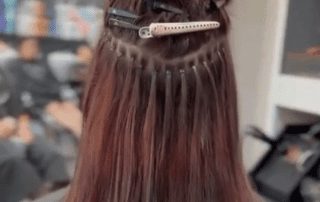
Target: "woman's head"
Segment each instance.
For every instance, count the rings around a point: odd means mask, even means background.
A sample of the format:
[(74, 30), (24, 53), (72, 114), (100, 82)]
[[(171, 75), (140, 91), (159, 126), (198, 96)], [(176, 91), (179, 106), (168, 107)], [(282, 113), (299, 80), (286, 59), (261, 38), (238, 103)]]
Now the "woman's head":
[(109, 19), (115, 17), (106, 13), (105, 26), (95, 54), (94, 63), (90, 71), (83, 110), (84, 116), (83, 134), (75, 180), (67, 201), (149, 202), (153, 201), (174, 202), (178, 201), (201, 202), (206, 201), (229, 202), (247, 202), (253, 200), (243, 172), (237, 118), (237, 100), (234, 74), (226, 36), (228, 29), (228, 23), (224, 10), (212, 1), (194, 0), (160, 1), (164, 4), (182, 10), (183, 14), (172, 13), (160, 8), (148, 7), (153, 1), (131, 0), (115, 0), (109, 2), (107, 8), (111, 7), (130, 11), (140, 17), (130, 22), (138, 26), (147, 26), (153, 22), (219, 21), (221, 27), (215, 30), (157, 38), (141, 39), (137, 31), (109, 25)]

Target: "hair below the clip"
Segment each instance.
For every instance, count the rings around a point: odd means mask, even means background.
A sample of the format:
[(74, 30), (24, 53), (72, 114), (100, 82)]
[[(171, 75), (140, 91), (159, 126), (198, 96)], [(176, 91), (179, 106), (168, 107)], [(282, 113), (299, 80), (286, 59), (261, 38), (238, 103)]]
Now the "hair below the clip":
[[(251, 202), (255, 201), (243, 170), (237, 112), (237, 97), (234, 70), (225, 31), (220, 30), (154, 39), (141, 40), (133, 31), (120, 28), (111, 28), (106, 25), (95, 54), (94, 63), (90, 69), (83, 108), (83, 132), (77, 168), (73, 185), (66, 202), (175, 202), (179, 201), (194, 202)], [(200, 13), (192, 10), (189, 1), (165, 1), (188, 13), (191, 17), (185, 17), (165, 12), (144, 14), (144, 19), (136, 24), (153, 19), (171, 21), (175, 19), (186, 20), (206, 18)], [(135, 15), (140, 15), (142, 1), (125, 1), (115, 0), (110, 2), (110, 6), (126, 10), (135, 11)], [(218, 9), (210, 18), (217, 16), (227, 27), (227, 22)], [(199, 0), (192, 2), (200, 8), (205, 8)], [(151, 16), (149, 20), (146, 16)]]

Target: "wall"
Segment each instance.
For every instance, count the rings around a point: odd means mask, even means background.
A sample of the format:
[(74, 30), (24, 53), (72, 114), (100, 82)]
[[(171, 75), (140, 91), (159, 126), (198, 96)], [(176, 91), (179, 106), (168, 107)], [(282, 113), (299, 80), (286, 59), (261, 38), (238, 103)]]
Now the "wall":
[[(247, 125), (254, 125), (258, 126), (264, 130), (266, 126), (266, 116), (268, 104), (268, 97), (271, 81), (271, 67), (264, 64), (263, 63), (266, 57), (269, 57), (268, 49), (270, 48), (270, 41), (266, 39), (266, 30), (272, 28), (273, 24), (268, 24), (273, 20), (267, 14), (269, 10), (274, 8), (270, 0), (261, 0), (257, 1), (253, 0), (233, 0), (227, 8), (232, 24), (232, 28), (230, 36), (230, 41), (234, 62), (238, 86), (239, 111), (240, 121), (240, 130), (243, 135)], [(248, 171), (260, 156), (267, 148), (250, 138), (244, 138), (244, 159), (245, 167)]]
[(257, 108), (259, 100), (257, 99), (259, 84), (258, 76), (261, 71), (261, 60), (264, 54), (263, 45), (265, 27), (266, 23), (267, 9), (267, 4), (268, 0), (261, 0), (257, 1), (251, 0), (243, 0), (239, 1), (233, 0), (227, 8), (231, 19), (232, 27), (230, 37), (231, 50), (232, 50), (238, 86), (239, 98), (239, 103), (240, 125), (242, 130), (248, 124), (256, 124), (258, 121), (254, 110)]

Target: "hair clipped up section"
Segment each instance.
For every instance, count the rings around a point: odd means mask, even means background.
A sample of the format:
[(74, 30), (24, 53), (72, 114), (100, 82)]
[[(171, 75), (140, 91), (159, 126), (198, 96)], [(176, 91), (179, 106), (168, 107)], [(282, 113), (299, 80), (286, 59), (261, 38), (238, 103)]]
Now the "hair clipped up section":
[[(91, 68), (85, 95), (83, 129), (79, 158), (74, 182), (66, 202), (175, 202), (179, 201), (194, 202), (254, 202), (243, 170), (237, 116), (237, 101), (234, 71), (226, 37), (227, 23), (223, 8), (213, 4), (203, 0), (182, 0), (161, 2), (182, 9), (187, 15), (176, 14), (165, 11), (146, 11), (143, 0), (111, 0), (108, 6), (130, 11), (140, 16), (135, 25), (144, 26), (151, 22), (203, 21), (212, 19), (219, 22), (223, 25), (217, 30), (157, 38), (145, 39), (138, 38), (137, 31), (106, 25), (96, 51), (94, 63)], [(106, 14), (106, 23), (110, 16)]]

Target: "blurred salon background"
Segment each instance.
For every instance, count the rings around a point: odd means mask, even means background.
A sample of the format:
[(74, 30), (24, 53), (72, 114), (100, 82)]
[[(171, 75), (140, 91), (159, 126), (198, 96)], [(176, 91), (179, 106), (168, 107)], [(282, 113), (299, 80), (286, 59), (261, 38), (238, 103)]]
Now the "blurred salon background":
[(104, 0), (0, 0), (0, 202), (32, 201), (39, 199), (46, 201), (55, 201), (59, 198), (47, 199), (40, 199), (58, 191), (67, 189), (73, 176), (78, 146), (78, 139), (81, 133), (81, 125), (82, 115), (79, 109), (85, 83), (87, 69), (91, 62), (94, 48), (99, 36), (103, 18)]
[[(80, 110), (87, 69), (91, 62), (93, 53), (102, 27), (105, 0), (0, 0), (0, 202), (16, 202), (23, 201), (52, 202), (59, 201), (66, 193), (73, 176), (81, 127), (82, 114)], [(243, 138), (243, 158), (245, 169), (254, 188), (268, 202), (289, 202), (293, 201), (314, 202), (320, 201), (320, 0), (234, 0), (227, 7), (231, 22), (230, 42), (235, 66), (238, 88), (240, 131)]]

